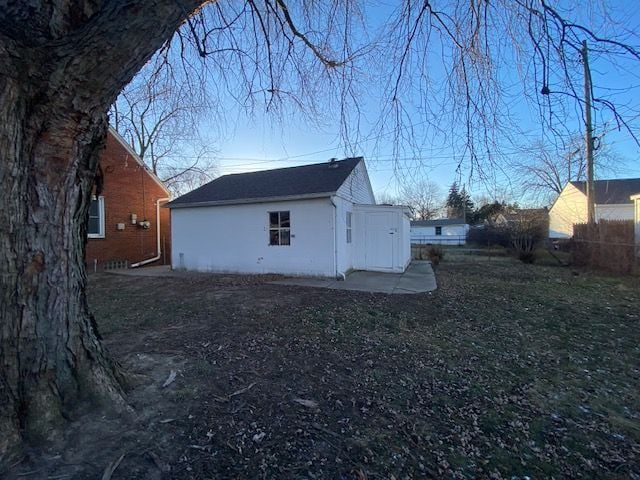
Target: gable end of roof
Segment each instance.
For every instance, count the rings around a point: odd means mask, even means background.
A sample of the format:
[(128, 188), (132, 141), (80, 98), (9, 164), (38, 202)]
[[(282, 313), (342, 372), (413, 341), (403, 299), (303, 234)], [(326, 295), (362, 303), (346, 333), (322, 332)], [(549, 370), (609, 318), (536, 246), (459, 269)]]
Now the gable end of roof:
[(246, 203), (259, 203), (273, 201), (327, 197), (335, 194), (359, 163), (364, 161), (362, 157), (355, 157), (342, 160), (334, 160), (322, 163), (277, 169), (221, 176), (206, 184), (176, 199), (168, 204), (168, 208), (178, 208), (204, 206), (227, 205)]
[(168, 196), (171, 196), (171, 193), (166, 186), (162, 180), (150, 170), (144, 162), (135, 151), (132, 147), (113, 127), (109, 126), (108, 133), (112, 135), (120, 144), (135, 160), (154, 181), (159, 186), (166, 192)]

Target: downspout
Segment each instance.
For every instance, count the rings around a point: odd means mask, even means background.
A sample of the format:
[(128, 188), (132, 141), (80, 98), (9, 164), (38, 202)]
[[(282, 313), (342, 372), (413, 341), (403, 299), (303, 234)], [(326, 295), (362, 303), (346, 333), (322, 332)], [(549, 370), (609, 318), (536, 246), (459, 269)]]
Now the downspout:
[(130, 265), (131, 268), (135, 268), (149, 264), (154, 262), (160, 259), (162, 255), (161, 248), (161, 239), (160, 216), (160, 202), (165, 202), (171, 199), (167, 197), (168, 198), (161, 198), (156, 201), (156, 219), (157, 241), (157, 255), (149, 259), (136, 263)]
[(334, 208), (333, 224), (334, 228), (334, 263), (335, 275), (337, 279), (341, 277), (342, 281), (346, 280), (346, 276), (344, 272), (338, 272), (338, 213), (337, 205), (335, 202), (335, 197), (331, 195), (330, 201)]

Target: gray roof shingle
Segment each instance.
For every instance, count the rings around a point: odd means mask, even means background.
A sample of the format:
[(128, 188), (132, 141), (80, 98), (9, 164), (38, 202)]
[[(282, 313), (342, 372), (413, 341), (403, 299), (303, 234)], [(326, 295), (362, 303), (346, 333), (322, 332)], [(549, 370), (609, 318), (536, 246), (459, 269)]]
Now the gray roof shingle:
[[(640, 193), (640, 178), (634, 178), (632, 179), (622, 179), (600, 180), (595, 180), (595, 204), (625, 204), (632, 203), (629, 196)], [(571, 181), (570, 183), (581, 191), (586, 194), (586, 182), (582, 181)]]
[(170, 202), (167, 207), (174, 208), (204, 205), (213, 205), (258, 202), (284, 198), (288, 199), (297, 197), (330, 195), (336, 192), (363, 157), (354, 157), (342, 160), (309, 165), (238, 174), (224, 175)]
[(530, 219), (536, 217), (543, 219), (548, 216), (548, 209), (545, 207), (541, 208), (537, 208), (515, 209), (501, 213), (505, 220), (510, 221), (517, 221), (525, 219)]
[(466, 224), (465, 220), (461, 218), (444, 218), (446, 219), (424, 220), (411, 221), (409, 226), (413, 227), (440, 226), (455, 225), (462, 225)]

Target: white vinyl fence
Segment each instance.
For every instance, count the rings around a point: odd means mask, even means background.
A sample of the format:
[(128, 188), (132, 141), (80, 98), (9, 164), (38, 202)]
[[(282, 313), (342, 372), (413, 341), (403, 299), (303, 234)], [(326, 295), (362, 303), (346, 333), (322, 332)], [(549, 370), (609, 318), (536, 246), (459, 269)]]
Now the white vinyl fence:
[(431, 235), (411, 234), (411, 243), (414, 244), (424, 245), (428, 244), (439, 245), (466, 245), (466, 235)]

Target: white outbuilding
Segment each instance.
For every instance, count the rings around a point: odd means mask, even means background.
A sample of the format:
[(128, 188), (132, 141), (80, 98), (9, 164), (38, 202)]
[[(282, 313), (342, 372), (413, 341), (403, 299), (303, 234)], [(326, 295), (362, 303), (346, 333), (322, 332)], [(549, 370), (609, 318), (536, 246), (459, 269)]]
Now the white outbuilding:
[(428, 244), (451, 245), (464, 245), (466, 242), (466, 236), (469, 230), (469, 226), (464, 219), (458, 218), (443, 218), (445, 219), (423, 220), (411, 221), (410, 226), (411, 244)]
[(411, 255), (408, 209), (398, 206), (376, 205), (364, 159), (357, 157), (303, 166), (223, 176), (170, 202), (172, 238), (172, 268), (214, 272), (247, 273), (276, 273), (290, 275), (341, 278), (353, 270), (365, 270), (402, 273), (409, 264)]

